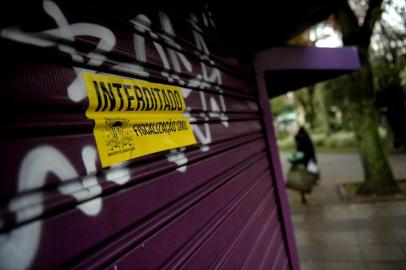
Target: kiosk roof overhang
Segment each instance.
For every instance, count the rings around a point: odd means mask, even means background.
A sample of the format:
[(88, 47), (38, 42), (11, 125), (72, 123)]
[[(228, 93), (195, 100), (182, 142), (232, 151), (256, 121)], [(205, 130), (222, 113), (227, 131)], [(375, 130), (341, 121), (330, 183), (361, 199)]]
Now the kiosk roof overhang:
[(269, 97), (275, 97), (288, 91), (311, 85), (315, 83), (329, 79), (351, 72), (360, 68), (360, 64), (358, 56), (357, 49), (352, 47), (332, 48), (302, 47), (295, 46), (293, 47), (275, 47), (257, 53), (255, 60), (257, 72), (263, 72), (265, 75), (265, 79), (268, 91)]
[(210, 7), (213, 11), (217, 24), (217, 29), (235, 51), (239, 51), (242, 56), (255, 55), (255, 62), (256, 72), (264, 72), (269, 96), (273, 97), (295, 89), (313, 84), (317, 82), (329, 79), (351, 72), (360, 68), (360, 64), (356, 48), (347, 48), (286, 47), (285, 45), (289, 39), (315, 24), (326, 19), (333, 14), (343, 0), (332, 0), (328, 1), (322, 0), (304, 0), (265, 1), (253, 0), (249, 2), (236, 2), (231, 5), (227, 2), (215, 1), (210, 1)]

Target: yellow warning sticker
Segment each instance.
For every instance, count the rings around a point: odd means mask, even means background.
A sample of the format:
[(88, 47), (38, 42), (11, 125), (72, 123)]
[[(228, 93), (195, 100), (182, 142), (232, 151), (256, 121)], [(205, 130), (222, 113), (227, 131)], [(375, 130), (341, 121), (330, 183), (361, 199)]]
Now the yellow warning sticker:
[(89, 106), (86, 112), (87, 118), (94, 120), (95, 126), (93, 131), (102, 165), (104, 167), (108, 166), (152, 153), (193, 144), (196, 142), (189, 120), (182, 114), (187, 110), (181, 87), (113, 76), (90, 73), (83, 74), (89, 101)]

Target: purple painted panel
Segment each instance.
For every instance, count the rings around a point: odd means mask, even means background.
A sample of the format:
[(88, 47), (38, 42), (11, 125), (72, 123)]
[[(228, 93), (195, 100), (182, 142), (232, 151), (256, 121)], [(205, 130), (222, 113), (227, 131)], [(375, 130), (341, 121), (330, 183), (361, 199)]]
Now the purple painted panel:
[(289, 91), (294, 90), (336, 77), (351, 72), (360, 68), (360, 62), (356, 48), (351, 47), (331, 48), (325, 48), (298, 46), (286, 46), (284, 47), (274, 47), (258, 52), (256, 56), (258, 66), (261, 66), (263, 72), (265, 72), (265, 78), (269, 95), (270, 98), (280, 95)]
[[(221, 256), (216, 264), (216, 269), (233, 269), (240, 268), (244, 265), (247, 260), (247, 257), (252, 247), (255, 243), (258, 238), (261, 231), (267, 228), (271, 224), (277, 225), (277, 208), (274, 201), (271, 201), (267, 206), (262, 209), (259, 214), (259, 218), (250, 221), (233, 241), (228, 250)], [(267, 214), (261, 215), (262, 210)], [(269, 241), (267, 238), (263, 240)]]
[[(47, 153), (58, 151), (58, 155), (66, 157), (61, 162), (60, 166), (67, 165), (69, 161), (78, 173), (76, 177), (50, 174), (44, 179), (43, 187), (51, 185), (56, 185), (72, 178), (82, 177), (93, 174), (97, 171), (101, 170), (101, 165), (99, 160), (96, 155), (93, 160), (95, 168), (88, 172), (85, 167), (85, 160), (81, 153), (85, 148), (96, 149), (94, 139), (91, 133), (86, 134), (54, 136), (34, 138), (25, 138), (0, 143), (1, 147), (9, 154), (7, 159), (0, 164), (0, 168), (4, 173), (4, 181), (0, 182), (1, 191), (3, 199), (9, 198), (16, 193), (16, 181), (24, 161), (30, 155), (35, 155), (36, 158), (42, 160), (48, 158)], [(212, 147), (221, 142), (227, 141), (230, 147), (235, 144), (231, 143), (233, 139), (240, 140), (245, 138), (249, 140), (251, 135), (259, 134), (261, 127), (259, 121), (229, 121), (229, 128), (225, 129), (221, 123), (210, 123), (210, 128), (211, 140), (210, 144), (204, 144), (190, 146), (185, 148), (185, 154), (188, 159), (193, 158), (194, 153), (210, 155), (210, 152), (203, 152), (199, 149), (205, 146)], [(158, 158), (160, 161), (159, 166), (166, 162), (168, 165), (177, 165), (172, 163), (167, 162), (167, 156), (172, 154), (170, 151), (163, 151), (162, 153), (149, 155), (133, 161), (128, 164), (129, 167), (137, 166), (137, 164), (143, 164), (151, 169), (152, 162)], [(205, 130), (205, 124), (196, 124), (196, 129)], [(32, 186), (25, 191), (38, 189), (39, 187)], [(15, 169), (14, 164), (22, 164)], [(187, 161), (183, 164), (179, 164), (178, 166), (186, 165)], [(145, 164), (147, 160), (149, 163)]]
[(272, 243), (269, 244), (266, 251), (265, 255), (263, 257), (263, 261), (261, 262), (260, 269), (284, 269), (285, 265), (281, 267), (281, 262), (282, 264), (286, 263), (286, 265), (287, 269), (289, 266), (289, 262), (283, 242), (282, 233), (277, 234), (279, 235), (275, 235), (271, 236), (273, 237)]
[[(236, 149), (227, 151), (223, 153), (193, 164), (189, 166), (186, 174), (175, 171), (129, 187), (106, 197), (101, 202), (102, 211), (95, 217), (86, 217), (81, 208), (76, 208), (45, 220), (42, 225), (42, 237), (41, 244), (35, 264), (37, 268), (44, 269), (57, 267), (64, 261), (70, 260), (95, 245), (122, 231), (126, 235), (130, 233), (129, 238), (135, 238), (135, 241), (157, 226), (152, 224), (155, 222), (159, 224), (165, 221), (162, 216), (166, 213), (157, 212), (152, 222), (148, 222), (139, 229), (132, 228), (126, 233), (126, 228), (148, 216), (185, 194), (205, 183), (211, 185), (214, 177), (221, 175), (220, 179), (226, 179), (226, 175), (222, 172), (227, 172), (232, 175), (236, 172), (233, 167), (241, 167), (249, 156), (255, 157), (260, 149), (264, 150), (263, 142), (256, 141), (245, 145)], [(224, 163), (224, 167), (217, 166), (219, 158)], [(66, 224), (70, 224), (68, 230), (60, 231)], [(191, 196), (191, 200), (198, 200), (197, 196)], [(120, 242), (120, 248), (127, 248), (124, 244)], [(53, 256), (49, 257), (49, 252), (57, 252)], [(70, 225), (71, 220), (81, 221)], [(119, 236), (119, 238), (113, 241), (120, 241), (123, 236)], [(176, 207), (174, 211), (183, 211)], [(201, 174), (203, 168), (207, 173)], [(78, 236), (82, 241), (77, 242)], [(127, 205), (132, 205), (131, 209)], [(70, 248), (75, 245), (75, 249)]]
[(259, 103), (262, 113), (262, 118), (264, 122), (266, 138), (268, 150), (273, 167), (273, 178), (276, 189), (277, 200), (279, 204), (279, 208), (282, 226), (282, 233), (284, 237), (285, 246), (287, 250), (286, 252), (288, 256), (290, 268), (294, 270), (300, 269), (299, 261), (294, 236), (293, 226), (291, 220), (290, 211), (288, 203), (284, 179), (280, 163), (278, 147), (276, 141), (276, 137), (271, 114), (269, 100), (264, 76), (264, 72), (266, 69), (264, 65), (266, 65), (260, 57), (255, 59), (256, 78), (259, 95)]
[[(255, 241), (255, 242), (249, 251), (246, 259), (243, 265), (242, 264), (242, 269), (262, 269), (266, 259), (270, 257), (266, 257), (268, 248), (272, 248), (272, 245), (283, 249), (284, 245), (280, 236), (280, 232), (277, 228), (280, 226), (273, 226), (267, 221)], [(273, 259), (276, 264), (278, 256), (274, 255), (278, 253), (271, 252), (273, 253), (267, 255), (275, 256)], [(274, 219), (277, 220), (276, 216)]]
[(241, 197), (240, 200), (241, 205), (239, 205), (228, 215), (224, 216), (224, 218), (216, 221), (218, 225), (208, 238), (193, 242), (193, 248), (187, 253), (188, 257), (183, 256), (183, 261), (177, 260), (171, 260), (171, 266), (180, 266), (183, 262), (182, 269), (192, 269), (200, 267), (205, 268), (210, 268), (216, 258), (227, 246), (242, 228), (248, 219), (252, 219), (253, 215), (258, 212), (256, 209), (264, 206), (264, 201), (270, 196), (266, 196), (270, 190), (266, 188), (264, 188), (256, 192), (251, 192), (245, 197)]
[[(227, 218), (224, 224), (211, 235), (208, 239), (193, 255), (182, 267), (184, 269), (196, 269), (201, 267), (206, 269), (212, 267), (217, 258), (221, 258), (222, 254), (229, 249), (229, 247), (233, 241), (244, 228), (255, 221), (262, 220), (261, 216), (266, 216), (270, 215), (267, 211), (263, 211), (268, 207), (271, 197), (268, 189), (264, 189), (257, 193), (251, 193), (249, 200), (253, 202), (249, 205), (244, 205), (238, 208), (232, 216)], [(255, 203), (257, 205), (251, 205)]]
[[(72, 268), (76, 269), (186, 268), (218, 268), (284, 265), (289, 259), (286, 253), (280, 199), (274, 194), (280, 191), (272, 179), (274, 167), (264, 134), (263, 118), (251, 66), (238, 61), (216, 37), (212, 15), (204, 5), (195, 11), (169, 7), (163, 3), (127, 4), (121, 8), (119, 3), (93, 5), (87, 2), (78, 7), (74, 1), (32, 1), (22, 15), (12, 8), (1, 21), (0, 40), (3, 69), (0, 78), (0, 88), (2, 92), (1, 111), (7, 116), (0, 128), (2, 153), (0, 191), (0, 269), (49, 269)], [(88, 105), (87, 94), (81, 78), (83, 72), (95, 72), (175, 85), (182, 87), (197, 144), (148, 155), (102, 169), (93, 134), (93, 121), (86, 119), (85, 112)], [(277, 240), (268, 242), (275, 235)]]
[(228, 205), (233, 205), (232, 198), (236, 200), (246, 192), (252, 191), (247, 186), (254, 184), (251, 179), (265, 180), (262, 185), (260, 185), (252, 192), (259, 191), (270, 184), (263, 177), (258, 177), (263, 171), (265, 166), (258, 166), (258, 168), (251, 166), (251, 167), (218, 188), (193, 207), (174, 220), (165, 228), (150, 238), (143, 241), (124, 256), (112, 264), (111, 269), (115, 266), (125, 269), (135, 265), (143, 269), (157, 269), (163, 267), (162, 263), (170, 259), (183, 244), (188, 242), (191, 237), (200, 230), (210, 228), (207, 223), (211, 220), (218, 218), (219, 211)]
[(301, 46), (274, 47), (260, 52), (257, 56), (259, 62), (264, 71), (283, 70), (356, 70), (360, 68), (360, 61), (359, 61), (357, 49), (353, 47), (329, 48), (325, 48)]

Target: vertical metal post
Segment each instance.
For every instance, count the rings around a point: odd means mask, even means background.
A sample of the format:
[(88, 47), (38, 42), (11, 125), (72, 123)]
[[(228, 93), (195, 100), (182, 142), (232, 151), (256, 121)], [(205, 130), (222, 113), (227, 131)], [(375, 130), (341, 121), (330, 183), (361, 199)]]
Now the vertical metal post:
[(259, 102), (263, 120), (267, 143), (267, 146), (269, 150), (270, 159), (272, 164), (272, 171), (274, 183), (277, 192), (276, 196), (279, 204), (280, 214), (283, 232), (288, 254), (290, 266), (292, 270), (299, 270), (300, 268), (296, 245), (294, 237), (294, 232), (286, 193), (284, 177), (282, 172), (275, 132), (273, 124), (273, 119), (270, 108), (269, 99), (267, 91), (264, 73), (264, 58), (259, 55), (257, 55), (254, 61), (257, 86), (259, 94)]

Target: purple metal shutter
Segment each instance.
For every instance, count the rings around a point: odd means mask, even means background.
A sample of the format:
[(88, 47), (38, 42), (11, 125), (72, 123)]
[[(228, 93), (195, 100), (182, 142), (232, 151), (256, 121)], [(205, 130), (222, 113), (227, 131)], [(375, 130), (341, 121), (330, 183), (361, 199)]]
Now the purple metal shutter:
[[(107, 6), (46, 1), (32, 4), (22, 15), (10, 10), (1, 26), (1, 88), (3, 120), (1, 145), (2, 153), (1, 168), (0, 269), (100, 269), (146, 269), (169, 268), (198, 269), (291, 269), (297, 267), (285, 226), (287, 210), (281, 182), (276, 182), (275, 160), (271, 153), (270, 136), (268, 112), (260, 102), (252, 68), (234, 59), (215, 36), (215, 23), (208, 10), (174, 10), (159, 6), (145, 7), (118, 7), (113, 4)], [(131, 160), (120, 165), (102, 169), (93, 135), (93, 122), (85, 117), (88, 101), (81, 75), (84, 70), (182, 86), (185, 94), (190, 117), (198, 144), (153, 154)]]

